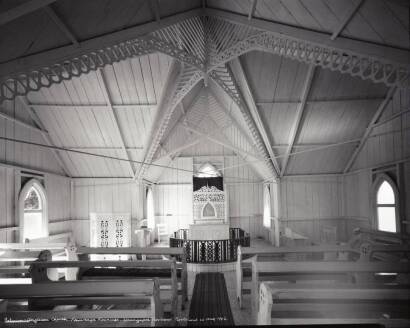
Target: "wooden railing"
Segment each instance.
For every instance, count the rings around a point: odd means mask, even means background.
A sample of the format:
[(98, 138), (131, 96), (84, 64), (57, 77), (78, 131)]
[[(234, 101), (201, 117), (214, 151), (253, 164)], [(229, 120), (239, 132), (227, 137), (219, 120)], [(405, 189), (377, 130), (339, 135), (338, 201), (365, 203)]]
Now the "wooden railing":
[(170, 247), (185, 248), (186, 258), (188, 263), (223, 263), (236, 261), (237, 257), (237, 250), (238, 246), (249, 247), (250, 245), (250, 236), (246, 232), (239, 228), (230, 228), (230, 239), (220, 240), (192, 240), (188, 239), (188, 229), (181, 229), (175, 232), (173, 237), (170, 238)]

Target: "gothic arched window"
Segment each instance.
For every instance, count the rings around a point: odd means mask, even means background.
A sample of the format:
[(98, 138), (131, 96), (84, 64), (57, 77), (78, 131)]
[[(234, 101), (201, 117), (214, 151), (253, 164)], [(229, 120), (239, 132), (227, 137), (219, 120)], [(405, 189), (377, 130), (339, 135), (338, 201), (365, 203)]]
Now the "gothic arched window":
[(398, 232), (397, 215), (398, 214), (397, 207), (397, 190), (393, 182), (386, 176), (382, 176), (384, 177), (379, 178), (376, 184), (375, 202), (376, 206), (376, 221), (377, 229), (382, 231), (393, 232)]
[(37, 179), (32, 179), (25, 184), (20, 193), (20, 197), (19, 201), (20, 205), (20, 217), (21, 241), (45, 237), (48, 235), (47, 201), (45, 190), (41, 183)]

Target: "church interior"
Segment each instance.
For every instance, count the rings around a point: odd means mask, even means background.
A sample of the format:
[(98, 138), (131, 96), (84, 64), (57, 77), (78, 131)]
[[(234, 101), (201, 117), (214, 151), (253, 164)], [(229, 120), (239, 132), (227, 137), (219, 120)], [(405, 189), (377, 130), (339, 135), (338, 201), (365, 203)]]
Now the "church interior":
[(410, 1), (403, 0), (0, 0), (0, 327), (93, 327), (261, 325), (288, 327), (303, 326), (410, 327)]

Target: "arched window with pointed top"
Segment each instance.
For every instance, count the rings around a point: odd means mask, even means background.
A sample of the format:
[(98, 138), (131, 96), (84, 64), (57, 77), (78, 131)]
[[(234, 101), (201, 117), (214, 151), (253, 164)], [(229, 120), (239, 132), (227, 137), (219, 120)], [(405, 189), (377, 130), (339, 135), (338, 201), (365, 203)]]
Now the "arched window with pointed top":
[(375, 201), (375, 208), (376, 228), (379, 230), (389, 232), (399, 232), (400, 227), (398, 217), (398, 191), (396, 186), (393, 180), (389, 176), (385, 174), (381, 174), (376, 180), (375, 185), (375, 195), (374, 193)]
[(20, 238), (21, 241), (36, 239), (48, 236), (48, 225), (46, 192), (41, 182), (36, 179), (32, 179), (25, 184), (20, 193), (19, 198), (20, 226), (21, 237)]

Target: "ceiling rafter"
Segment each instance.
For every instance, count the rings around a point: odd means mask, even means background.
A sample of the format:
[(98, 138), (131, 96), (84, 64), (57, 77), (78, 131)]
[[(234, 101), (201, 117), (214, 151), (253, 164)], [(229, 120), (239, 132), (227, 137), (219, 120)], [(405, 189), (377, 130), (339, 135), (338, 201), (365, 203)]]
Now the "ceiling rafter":
[(207, 139), (212, 142), (227, 148), (230, 149), (239, 154), (245, 155), (245, 160), (248, 156), (259, 161), (263, 161), (265, 160), (258, 155), (253, 153), (252, 153), (240, 148), (233, 145), (229, 142), (227, 140), (223, 140), (223, 141), (216, 138), (210, 134), (200, 131), (199, 130), (188, 125), (182, 124), (179, 125), (183, 127), (187, 130), (191, 131)]
[[(254, 18), (250, 20), (245, 16), (221, 10), (208, 8), (198, 8), (186, 12), (162, 18), (159, 22), (155, 21), (80, 42), (80, 48), (71, 45), (39, 53), (0, 64), (0, 100), (9, 99), (49, 86), (102, 67), (135, 56), (139, 56), (157, 51), (167, 54), (202, 71), (205, 81), (209, 73), (218, 66), (251, 50), (260, 50), (291, 58), (306, 63), (337, 71), (399, 88), (410, 88), (410, 68), (408, 64), (408, 52), (404, 50), (363, 41), (349, 39), (341, 37), (329, 42), (328, 34)], [(197, 37), (192, 38), (192, 31), (196, 31)]]
[[(355, 102), (377, 101), (381, 101), (384, 100), (384, 97), (354, 97), (352, 98), (342, 97), (340, 98), (333, 98), (313, 99), (307, 100), (307, 104), (321, 105), (326, 104), (333, 104)], [(270, 105), (281, 104), (285, 105), (294, 104), (300, 104), (301, 101), (299, 99), (287, 100), (282, 100), (276, 99), (273, 101), (259, 101), (255, 104), (259, 106)]]
[(80, 46), (79, 42), (72, 32), (68, 27), (56, 13), (52, 8), (51, 6), (45, 6), (44, 9), (48, 16), (52, 19), (55, 24), (61, 31), (71, 42), (75, 47), (79, 47)]
[(280, 172), (277, 172), (270, 159), (269, 154), (259, 133), (257, 129), (256, 125), (239, 89), (230, 70), (228, 66), (222, 66), (224, 67), (219, 67), (212, 72), (210, 76), (216, 83), (232, 100), (238, 107), (245, 121), (253, 139), (257, 149), (263, 158), (264, 162), (273, 178), (278, 176)]
[[(212, 95), (218, 103), (223, 113), (231, 120), (233, 125), (237, 128), (240, 133), (246, 140), (251, 146), (254, 146), (254, 142), (250, 139), (249, 135), (243, 128), (239, 123), (225, 107), (219, 97), (215, 95), (211, 88), (211, 93)], [(216, 82), (211, 79), (211, 83), (216, 84)]]
[(297, 111), (295, 115), (295, 119), (290, 132), (288, 144), (284, 158), (281, 171), (279, 176), (283, 177), (286, 171), (289, 159), (294, 145), (300, 129), (307, 100), (312, 83), (315, 70), (315, 66), (310, 65), (308, 69), (307, 73), (302, 92), (301, 102), (298, 106)]
[(153, 15), (153, 16), (157, 22), (160, 22), (161, 19), (160, 14), (160, 9), (159, 0), (146, 0), (148, 4)]
[[(119, 146), (110, 146), (112, 147), (104, 146), (103, 147), (97, 146), (63, 146), (61, 147), (66, 148), (72, 150), (76, 150), (91, 151), (95, 150), (96, 151), (100, 151), (100, 150), (104, 151), (119, 150), (123, 150), (123, 147)], [(125, 149), (128, 151), (139, 151), (145, 149), (142, 147), (126, 147)]]
[(0, 118), (17, 124), (33, 131), (43, 133), (48, 133), (48, 131), (42, 129), (34, 125), (30, 124), (15, 117), (9, 115), (3, 112), (0, 112)]
[(241, 63), (240, 58), (236, 58), (230, 62), (230, 66), (234, 73), (236, 73), (241, 84), (243, 88), (242, 93), (243, 97), (247, 104), (251, 114), (253, 118), (259, 133), (261, 136), (273, 165), (277, 173), (280, 172), (280, 168), (274, 152), (272, 146), (272, 144), (263, 121), (260, 115), (250, 86), (248, 80)]
[(135, 176), (135, 172), (131, 162), (131, 158), (126, 148), (124, 135), (119, 122), (118, 116), (115, 110), (111, 105), (112, 101), (108, 91), (107, 85), (106, 78), (102, 69), (98, 69), (96, 73), (97, 73), (97, 77), (100, 83), (101, 90), (103, 94), (104, 99), (110, 110), (109, 112), (112, 117), (112, 120), (119, 137), (120, 144), (124, 154), (129, 161), (128, 164), (129, 172), (131, 177)]
[(10, 9), (0, 14), (0, 25), (3, 25), (16, 19), (22, 16), (30, 13), (49, 5), (58, 0), (32, 0), (25, 2), (20, 5)]
[(183, 104), (182, 101), (179, 103), (179, 107), (181, 110), (182, 114), (178, 119), (173, 125), (174, 126), (169, 126), (166, 134), (165, 132), (161, 141), (162, 142), (166, 139), (170, 138), (175, 132), (175, 128), (182, 120), (185, 124), (187, 120), (187, 115), (189, 114), (192, 109), (194, 104), (198, 101), (201, 96), (201, 91), (203, 90), (198, 90), (197, 94), (194, 96), (191, 102), (187, 107), (187, 109), (185, 109)]
[(291, 58), (298, 61), (326, 68), (377, 82), (381, 82), (389, 86), (396, 86), (400, 88), (410, 88), (410, 68), (408, 64), (408, 51), (388, 46), (383, 46), (368, 42), (340, 37), (330, 42), (328, 34), (301, 28), (254, 18), (250, 20), (245, 16), (222, 10), (209, 8), (205, 9), (206, 15), (252, 29), (260, 33), (250, 33), (249, 37), (236, 43), (219, 59), (220, 63), (227, 62), (236, 57), (252, 50), (264, 51)]
[(37, 91), (42, 87), (48, 87), (52, 84), (64, 81), (103, 67), (132, 57), (144, 55), (157, 51), (162, 52), (200, 69), (203, 69), (201, 60), (185, 50), (174, 46), (169, 43), (154, 37), (155, 31), (177, 24), (201, 14), (202, 9), (196, 9), (164, 18), (159, 22), (151, 22), (80, 42), (80, 47), (66, 46), (17, 59), (0, 64), (0, 103), (5, 99), (13, 100), (16, 96), (25, 95), (31, 91)]
[(144, 157), (144, 162), (140, 167), (139, 172), (133, 177), (138, 180), (143, 179), (146, 171), (152, 162), (159, 145), (168, 127), (172, 114), (179, 103), (192, 88), (201, 80), (203, 76), (201, 72), (192, 67), (185, 65), (174, 60), (172, 63), (163, 91), (158, 107), (157, 114), (157, 119), (154, 120), (156, 123), (148, 140), (148, 146), (147, 151)]
[(111, 106), (104, 104), (78, 104), (74, 105), (70, 104), (43, 104), (31, 103), (30, 106), (37, 110), (55, 110), (59, 111), (72, 110), (110, 110), (111, 107), (117, 110), (125, 110), (143, 108), (154, 108), (158, 105), (156, 103), (142, 104), (111, 104)]
[(255, 13), (257, 2), (257, 0), (252, 0), (250, 6), (248, 16), (248, 20), (251, 20)]
[(343, 172), (346, 173), (350, 170), (359, 154), (363, 148), (367, 141), (374, 127), (377, 123), (387, 106), (392, 99), (397, 89), (396, 87), (391, 87), (388, 91), (386, 96), (384, 100), (378, 107), (369, 124), (366, 129), (364, 134), (361, 139), (359, 144), (354, 151), (347, 164)]
[(348, 24), (354, 16), (364, 2), (364, 0), (359, 0), (347, 13), (338, 26), (332, 34), (330, 38), (331, 40), (335, 40)]
[[(55, 145), (40, 119), (37, 114), (33, 108), (31, 108), (29, 103), (26, 98), (21, 97), (16, 98), (21, 102), (24, 108), (34, 123), (42, 130), (41, 134), (44, 141), (48, 146), (52, 146), (55, 147)], [(71, 177), (72, 177), (72, 175), (66, 165), (61, 155), (57, 150), (53, 149), (52, 148), (52, 153), (56, 160), (58, 164), (66, 176)]]

